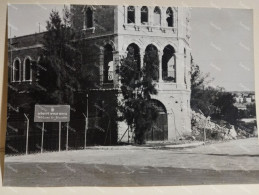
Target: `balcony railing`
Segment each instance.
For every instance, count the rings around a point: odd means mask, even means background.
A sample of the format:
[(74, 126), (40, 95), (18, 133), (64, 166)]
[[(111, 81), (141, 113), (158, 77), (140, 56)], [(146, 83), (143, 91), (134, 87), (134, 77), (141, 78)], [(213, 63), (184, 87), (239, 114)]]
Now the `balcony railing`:
[(136, 29), (134, 30), (139, 31), (145, 29), (146, 29), (151, 32), (154, 30), (160, 30), (164, 33), (171, 31), (176, 34), (177, 32), (177, 28), (175, 27), (160, 26), (156, 26), (147, 24), (136, 24), (132, 23), (128, 24), (124, 23), (126, 24), (123, 24), (123, 26), (125, 30), (128, 29)]
[(163, 71), (162, 74), (162, 80), (167, 81), (176, 82), (176, 76), (175, 71)]

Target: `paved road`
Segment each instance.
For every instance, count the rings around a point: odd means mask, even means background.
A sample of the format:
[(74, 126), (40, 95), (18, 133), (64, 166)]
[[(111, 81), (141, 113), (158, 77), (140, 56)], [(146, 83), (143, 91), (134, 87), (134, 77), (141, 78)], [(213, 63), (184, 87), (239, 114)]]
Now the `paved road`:
[(33, 155), (10, 157), (6, 158), (5, 170), (4, 185), (9, 186), (150, 186), (154, 185), (158, 186), (175, 185), (223, 184), (241, 184), (259, 183), (259, 146), (257, 138), (238, 140), (233, 141), (183, 149), (152, 149), (137, 147), (113, 147), (106, 149), (95, 148), (86, 150), (63, 152), (58, 153), (56, 152)]

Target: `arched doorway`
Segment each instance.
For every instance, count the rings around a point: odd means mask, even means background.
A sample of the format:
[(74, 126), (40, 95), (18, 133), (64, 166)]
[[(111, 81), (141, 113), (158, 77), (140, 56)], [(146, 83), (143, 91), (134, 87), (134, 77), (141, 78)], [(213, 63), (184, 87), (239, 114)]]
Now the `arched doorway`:
[(161, 141), (168, 140), (168, 121), (167, 112), (165, 107), (160, 101), (152, 99), (151, 102), (157, 109), (158, 111), (158, 116), (155, 121), (154, 120), (151, 128), (146, 134), (146, 141)]

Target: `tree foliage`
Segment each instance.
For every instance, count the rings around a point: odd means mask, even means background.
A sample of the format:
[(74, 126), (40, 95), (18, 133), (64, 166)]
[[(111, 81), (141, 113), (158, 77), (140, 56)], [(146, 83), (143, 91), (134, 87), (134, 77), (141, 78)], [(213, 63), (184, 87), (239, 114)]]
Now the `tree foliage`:
[(71, 27), (70, 16), (69, 10), (65, 7), (63, 11), (63, 17), (61, 18), (58, 12), (53, 10), (52, 11), (46, 26), (47, 31), (44, 33), (44, 37), (43, 42), (44, 47), (41, 53), (39, 61), (37, 67), (38, 74), (37, 81), (37, 92), (42, 92), (38, 94), (40, 103), (56, 103), (63, 104), (61, 103), (74, 104), (74, 96), (75, 92), (79, 90), (80, 87), (78, 78), (80, 70), (81, 64), (81, 54), (73, 42), (74, 36), (75, 38), (75, 33)]
[(203, 74), (200, 70), (199, 66), (193, 63), (191, 68), (192, 72), (191, 79), (191, 108), (197, 112), (201, 111), (206, 117), (210, 115), (212, 119), (217, 120), (224, 120), (232, 124), (236, 124), (238, 117), (238, 109), (234, 106), (235, 100), (234, 102), (234, 97), (230, 92), (226, 92), (223, 87), (212, 87), (207, 85), (213, 80), (209, 79), (209, 74)]
[(144, 143), (145, 139), (145, 134), (151, 127), (153, 122), (156, 118), (158, 114), (157, 109), (151, 101), (151, 95), (157, 94), (154, 81), (158, 78), (155, 69), (159, 63), (158, 59), (157, 52), (153, 49), (146, 51), (144, 58), (144, 67), (141, 69), (139, 68), (136, 60), (134, 54), (134, 48), (129, 46), (127, 57), (121, 60), (121, 64), (120, 68), (118, 72), (121, 78), (121, 92), (122, 96), (121, 103), (119, 106), (119, 109), (122, 115), (121, 119), (126, 121), (130, 129), (133, 129), (135, 134), (134, 139), (135, 143), (140, 144)]

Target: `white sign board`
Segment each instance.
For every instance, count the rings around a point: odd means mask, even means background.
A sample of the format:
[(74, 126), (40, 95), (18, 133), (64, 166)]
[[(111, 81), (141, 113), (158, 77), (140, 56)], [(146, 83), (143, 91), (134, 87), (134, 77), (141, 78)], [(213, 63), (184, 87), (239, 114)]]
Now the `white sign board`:
[(34, 122), (69, 122), (70, 120), (70, 105), (35, 105)]

